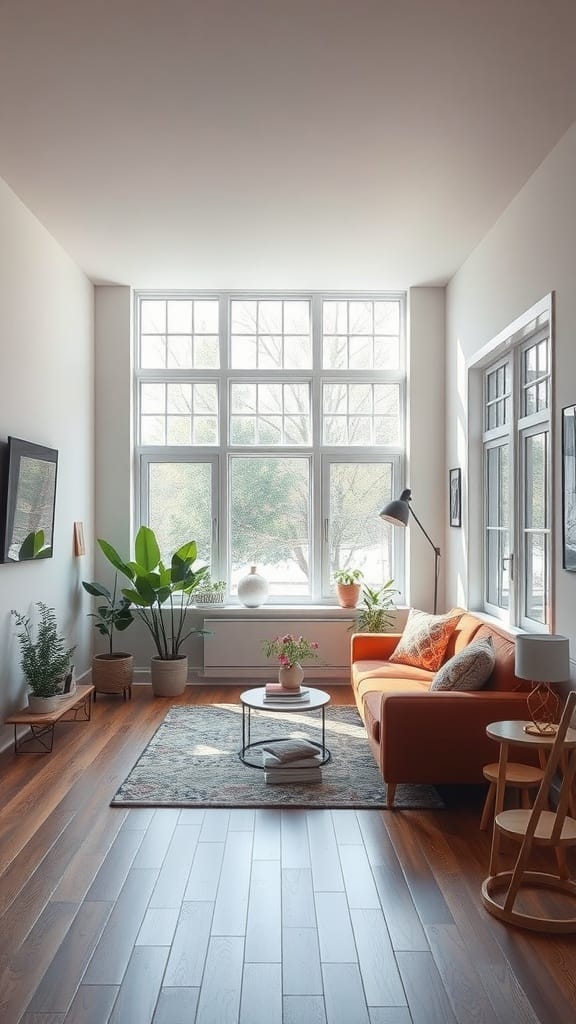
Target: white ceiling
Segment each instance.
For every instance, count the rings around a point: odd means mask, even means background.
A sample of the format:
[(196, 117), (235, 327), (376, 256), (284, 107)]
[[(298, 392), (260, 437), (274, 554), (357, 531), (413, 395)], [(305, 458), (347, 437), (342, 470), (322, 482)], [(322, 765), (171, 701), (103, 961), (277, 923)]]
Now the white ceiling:
[(145, 287), (252, 288), (394, 288), (447, 282), (576, 117), (576, 3), (572, 0), (70, 0), (0, 0), (0, 174), (93, 280)]

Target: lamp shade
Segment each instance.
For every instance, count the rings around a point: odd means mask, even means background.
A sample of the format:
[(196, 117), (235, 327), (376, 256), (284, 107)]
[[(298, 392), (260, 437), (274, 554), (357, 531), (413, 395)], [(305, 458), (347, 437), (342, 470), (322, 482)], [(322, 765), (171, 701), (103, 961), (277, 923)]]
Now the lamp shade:
[(380, 518), (397, 526), (407, 527), (410, 514), (410, 508), (408, 503), (411, 498), (411, 491), (407, 489), (402, 492), (399, 499), (394, 500), (385, 505), (379, 513)]
[(517, 677), (538, 682), (562, 682), (568, 679), (570, 675), (569, 652), (569, 639), (563, 636), (552, 634), (542, 634), (520, 633), (515, 638), (515, 673)]

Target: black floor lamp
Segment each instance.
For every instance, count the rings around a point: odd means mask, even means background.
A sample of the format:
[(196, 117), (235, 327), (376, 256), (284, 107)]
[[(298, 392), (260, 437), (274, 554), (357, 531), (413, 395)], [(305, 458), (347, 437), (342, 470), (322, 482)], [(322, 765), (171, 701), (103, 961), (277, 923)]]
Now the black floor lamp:
[(411, 499), (411, 489), (405, 489), (397, 500), (388, 503), (379, 513), (380, 518), (397, 526), (407, 527), (411, 514), (433, 549), (435, 558), (434, 571), (434, 590), (433, 613), (437, 613), (437, 600), (439, 569), (439, 562), (441, 555), (440, 548), (435, 545), (410, 505)]

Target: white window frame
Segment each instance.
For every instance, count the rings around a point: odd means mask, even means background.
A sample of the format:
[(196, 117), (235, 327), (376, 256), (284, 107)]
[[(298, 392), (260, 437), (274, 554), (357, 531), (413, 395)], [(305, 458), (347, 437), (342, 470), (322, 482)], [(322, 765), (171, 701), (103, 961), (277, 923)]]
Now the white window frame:
[[(403, 489), (405, 472), (406, 401), (406, 294), (398, 292), (365, 293), (343, 292), (228, 292), (180, 290), (134, 292), (134, 418), (136, 469), (135, 473), (136, 495), (135, 513), (136, 525), (148, 522), (148, 496), (145, 485), (150, 464), (161, 462), (208, 462), (213, 465), (212, 522), (213, 555), (210, 568), (212, 576), (230, 579), (231, 552), (228, 501), (228, 463), (233, 455), (309, 456), (311, 464), (310, 573), (310, 594), (306, 596), (268, 598), (267, 605), (276, 603), (297, 605), (336, 604), (336, 599), (329, 576), (325, 527), (328, 500), (324, 478), (325, 467), (332, 462), (386, 462), (392, 465), (393, 497)], [(220, 369), (139, 369), (139, 301), (172, 298), (219, 299)], [(310, 302), (313, 367), (309, 370), (235, 368), (231, 366), (230, 304), (233, 299), (298, 299)], [(398, 371), (336, 370), (322, 368), (322, 301), (347, 299), (397, 301), (400, 308), (400, 365)], [(311, 385), (312, 438), (309, 446), (266, 446), (229, 444), (229, 396), (231, 381), (287, 381), (309, 381)], [(140, 441), (140, 382), (160, 380), (208, 380), (217, 382), (220, 399), (219, 416), (219, 446), (141, 446)], [(400, 410), (400, 435), (398, 445), (346, 446), (323, 445), (321, 395), (323, 382), (345, 382), (398, 383)], [(400, 602), (404, 599), (405, 585), (404, 531), (393, 530), (394, 579)], [(385, 502), (385, 496), (375, 495), (375, 509)]]
[[(470, 502), (468, 522), (469, 536), (469, 605), (505, 622), (510, 626), (533, 632), (549, 632), (553, 630), (553, 542), (551, 526), (553, 519), (553, 479), (551, 453), (553, 449), (554, 395), (553, 377), (554, 363), (552, 294), (548, 294), (483, 348), (468, 364), (468, 393), (470, 494), (477, 486), (483, 500), (478, 503)], [(546, 496), (547, 521), (546, 570), (545, 622), (540, 622), (527, 616), (524, 611), (526, 602), (525, 583), (526, 557), (524, 520), (525, 492), (524, 441), (526, 437), (544, 431), (547, 435), (546, 457), (547, 463)], [(500, 442), (507, 442), (509, 453), (509, 516), (510, 520), (509, 535), (513, 577), (510, 581), (509, 608), (505, 609), (488, 602), (486, 573), (487, 555), (486, 537), (487, 521), (486, 450)], [(544, 338), (548, 340), (549, 372), (548, 408), (529, 416), (521, 417), (521, 372), (523, 351)], [(486, 407), (485, 383), (487, 374), (505, 362), (510, 364), (512, 379), (510, 420), (507, 425), (486, 430), (484, 418)]]

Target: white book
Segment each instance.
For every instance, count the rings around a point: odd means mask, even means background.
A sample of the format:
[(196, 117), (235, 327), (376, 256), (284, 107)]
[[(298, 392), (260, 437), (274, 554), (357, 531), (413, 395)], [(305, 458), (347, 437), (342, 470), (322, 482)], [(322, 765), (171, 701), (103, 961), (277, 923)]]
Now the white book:
[(321, 753), (307, 757), (295, 759), (288, 761), (282, 761), (275, 755), (263, 752), (263, 764), (265, 768), (269, 770), (276, 769), (284, 772), (293, 768), (299, 768), (318, 767), (321, 759)]
[(322, 771), (318, 768), (316, 769), (303, 769), (298, 772), (290, 772), (285, 770), (279, 771), (266, 771), (264, 774), (266, 784), (295, 784), (314, 783), (322, 781)]

